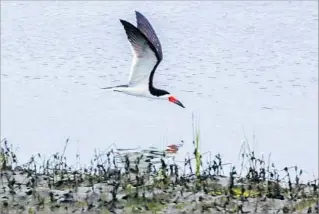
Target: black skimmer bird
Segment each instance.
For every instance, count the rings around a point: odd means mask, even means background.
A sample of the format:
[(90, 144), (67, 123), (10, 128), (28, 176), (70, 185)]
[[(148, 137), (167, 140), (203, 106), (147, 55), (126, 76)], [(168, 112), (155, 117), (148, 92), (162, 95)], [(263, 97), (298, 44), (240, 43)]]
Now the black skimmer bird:
[(102, 89), (110, 89), (114, 91), (121, 92), (126, 94), (140, 97), (144, 97), (156, 99), (167, 100), (180, 106), (185, 108), (183, 104), (177, 99), (167, 91), (160, 89), (155, 88), (153, 84), (154, 75), (157, 67), (163, 59), (162, 48), (159, 40), (156, 34), (149, 21), (139, 12), (135, 10), (137, 22), (137, 27), (126, 21), (121, 19), (120, 20), (125, 30), (128, 39), (130, 44), (131, 49), (133, 53), (133, 59), (131, 67), (131, 71), (128, 84), (104, 88)]

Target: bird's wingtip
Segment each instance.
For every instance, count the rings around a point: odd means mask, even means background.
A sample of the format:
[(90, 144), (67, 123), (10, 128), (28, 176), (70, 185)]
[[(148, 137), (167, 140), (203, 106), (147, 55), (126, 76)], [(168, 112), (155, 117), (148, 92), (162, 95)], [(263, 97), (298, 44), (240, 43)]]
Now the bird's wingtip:
[(145, 18), (145, 16), (140, 12), (135, 10), (136, 18), (138, 19)]
[(142, 19), (146, 19), (146, 18), (141, 12), (137, 11), (135, 11), (136, 17), (137, 20)]

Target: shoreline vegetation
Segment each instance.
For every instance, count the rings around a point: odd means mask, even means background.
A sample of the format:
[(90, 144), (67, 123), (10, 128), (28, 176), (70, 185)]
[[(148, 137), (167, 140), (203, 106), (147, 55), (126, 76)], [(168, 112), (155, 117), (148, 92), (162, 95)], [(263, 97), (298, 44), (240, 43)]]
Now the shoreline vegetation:
[[(300, 182), (303, 171), (296, 166), (277, 169), (274, 163), (255, 156), (254, 152), (246, 144), (240, 153), (241, 161), (239, 170), (231, 165), (230, 173), (224, 174), (225, 163), (219, 153), (205, 163), (203, 156), (199, 150), (200, 132), (194, 128), (193, 153), (181, 164), (175, 161), (174, 155), (182, 144), (176, 145), (170, 145), (164, 152), (153, 147), (140, 151), (115, 148), (101, 154), (95, 154), (89, 166), (70, 166), (64, 154), (68, 144), (67, 140), (62, 154), (56, 153), (47, 159), (38, 154), (31, 157), (27, 163), (20, 164), (17, 157), (13, 151), (13, 146), (5, 139), (1, 140), (0, 161), (0, 214), (25, 213), (29, 214), (42, 213), (99, 213), (103, 214), (112, 213), (232, 213), (318, 213), (319, 203), (318, 179), (304, 183)], [(279, 176), (281, 171), (285, 176)]]

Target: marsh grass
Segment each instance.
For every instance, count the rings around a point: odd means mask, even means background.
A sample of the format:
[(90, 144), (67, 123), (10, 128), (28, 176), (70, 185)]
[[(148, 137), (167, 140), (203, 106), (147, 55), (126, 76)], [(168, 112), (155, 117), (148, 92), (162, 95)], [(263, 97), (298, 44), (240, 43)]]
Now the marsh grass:
[[(254, 212), (260, 211), (260, 207), (267, 200), (285, 200), (289, 202), (275, 211), (289, 212), (303, 210), (315, 210), (314, 204), (318, 204), (318, 178), (305, 184), (300, 182), (303, 170), (296, 166), (288, 166), (278, 170), (270, 160), (270, 154), (267, 161), (262, 157), (257, 157), (254, 151), (250, 148), (248, 143), (243, 143), (240, 153), (240, 170), (230, 163), (225, 162), (220, 154), (214, 155), (210, 152), (200, 153), (200, 133), (193, 116), (193, 126), (194, 136), (193, 140), (194, 150), (193, 155), (188, 154), (181, 164), (164, 151), (152, 147), (139, 151), (135, 149), (118, 149), (115, 144), (105, 152), (99, 153), (95, 150), (94, 155), (88, 166), (75, 165), (76, 167), (69, 165), (65, 153), (70, 139), (65, 140), (65, 145), (61, 153), (55, 153), (47, 159), (40, 154), (32, 156), (27, 163), (19, 164), (12, 145), (9, 145), (6, 139), (1, 141), (0, 160), (0, 183), (3, 188), (0, 195), (7, 195), (11, 197), (1, 201), (1, 210), (19, 210), (31, 213), (48, 208), (53, 212), (59, 212), (64, 209), (83, 210), (90, 211), (97, 209), (106, 213), (112, 213), (120, 209), (125, 210), (129, 213), (136, 212), (140, 213), (144, 212), (155, 213), (168, 209), (170, 203), (178, 210), (184, 210), (192, 203), (197, 204), (191, 209), (199, 209), (203, 212), (214, 210), (229, 213), (239, 212), (243, 213), (247, 212), (243, 205), (253, 199), (257, 199), (252, 206)], [(86, 187), (88, 192), (100, 193), (96, 202), (90, 201), (88, 197), (82, 200), (75, 200), (73, 194), (81, 193), (78, 189)], [(25, 195), (30, 196), (35, 203), (19, 205), (16, 192), (22, 188), (26, 188)], [(50, 189), (49, 198), (42, 195), (39, 189), (45, 187)], [(16, 174), (25, 175), (25, 183), (14, 180)], [(65, 191), (58, 198), (53, 191)], [(229, 173), (225, 175), (224, 168), (230, 166)], [(203, 157), (208, 157), (207, 164), (203, 164)], [(193, 162), (195, 162), (195, 174), (193, 168)], [(280, 176), (280, 172), (284, 172), (285, 176)], [(104, 184), (103, 188), (97, 185)], [(267, 208), (269, 212), (272, 208)]]

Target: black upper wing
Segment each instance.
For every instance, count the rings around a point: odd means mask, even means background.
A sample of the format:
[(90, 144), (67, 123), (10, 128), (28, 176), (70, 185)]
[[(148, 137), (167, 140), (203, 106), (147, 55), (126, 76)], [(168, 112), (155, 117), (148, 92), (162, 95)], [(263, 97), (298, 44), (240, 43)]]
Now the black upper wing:
[(122, 24), (124, 28), (128, 39), (133, 49), (134, 54), (139, 57), (141, 57), (146, 54), (148, 48), (151, 49), (154, 53), (156, 56), (156, 51), (152, 44), (144, 34), (137, 28), (130, 23), (124, 20), (119, 19)]
[(132, 63), (130, 79), (129, 80), (129, 85), (147, 84), (152, 81), (155, 69), (159, 62), (156, 49), (153, 45), (143, 33), (137, 28), (130, 23), (124, 20), (120, 20), (125, 30), (126, 34), (131, 46), (134, 56)]
[(137, 22), (137, 27), (147, 38), (152, 44), (156, 50), (158, 59), (160, 62), (163, 58), (162, 49), (161, 44), (153, 28), (150, 23), (140, 12), (136, 11), (135, 10)]

